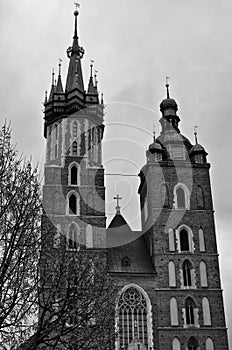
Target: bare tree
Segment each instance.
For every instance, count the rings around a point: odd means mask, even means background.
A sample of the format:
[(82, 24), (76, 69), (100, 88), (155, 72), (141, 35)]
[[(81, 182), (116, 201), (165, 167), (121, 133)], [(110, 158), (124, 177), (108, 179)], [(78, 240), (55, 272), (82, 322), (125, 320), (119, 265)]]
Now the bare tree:
[(102, 349), (111, 348), (115, 340), (115, 327), (114, 323), (115, 315), (115, 306), (116, 286), (108, 275), (107, 266), (107, 253), (100, 250), (91, 250), (67, 251), (62, 249), (50, 251), (42, 255), (40, 264), (41, 270), (39, 308), (40, 308), (38, 328), (28, 349), (35, 349), (38, 344), (43, 344), (44, 348), (55, 349), (71, 349), (75, 350), (88, 349)]
[(36, 168), (33, 171), (31, 163), (27, 161), (19, 155), (16, 149), (11, 142), (11, 132), (10, 125), (5, 124), (0, 131), (0, 344), (3, 346), (12, 346), (23, 340), (30, 332), (33, 328), (35, 324), (33, 316), (35, 314), (37, 295), (35, 284), (37, 280), (37, 267), (40, 239), (40, 218), (41, 212), (40, 189)]
[(17, 348), (30, 350), (35, 349), (101, 349), (111, 348), (115, 337), (114, 319), (116, 286), (110, 278), (107, 269), (107, 253), (103, 250), (88, 249), (78, 245), (76, 250), (67, 251), (65, 235), (59, 238), (59, 242), (53, 243), (57, 230), (51, 222), (47, 223), (46, 236), (41, 238), (41, 219), (42, 209), (40, 197), (40, 188), (36, 169), (32, 169), (31, 163), (20, 157), (11, 142), (11, 133), (10, 126), (4, 125), (0, 131), (0, 280), (0, 348), (13, 349)]

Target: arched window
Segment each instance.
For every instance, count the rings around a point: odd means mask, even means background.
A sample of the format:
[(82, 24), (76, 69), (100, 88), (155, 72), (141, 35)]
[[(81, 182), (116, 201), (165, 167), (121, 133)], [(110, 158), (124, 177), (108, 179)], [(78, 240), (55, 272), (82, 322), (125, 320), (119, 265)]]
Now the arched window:
[(174, 236), (174, 232), (173, 228), (169, 228), (168, 232), (169, 236), (169, 251), (175, 251), (175, 243)]
[(75, 156), (77, 155), (77, 143), (75, 140), (72, 144), (72, 155)]
[(93, 229), (91, 225), (89, 223), (86, 227), (86, 248), (93, 248)]
[(190, 350), (197, 350), (199, 347), (197, 339), (194, 337), (190, 337), (187, 344), (187, 349)]
[(205, 252), (205, 244), (204, 233), (202, 229), (199, 229), (199, 244), (200, 252)]
[(74, 162), (70, 164), (69, 163), (68, 174), (68, 184), (74, 186), (79, 186), (80, 184), (80, 165), (78, 163)]
[(203, 322), (205, 326), (211, 326), (211, 317), (209, 301), (207, 297), (203, 297), (202, 302), (203, 318)]
[(72, 136), (73, 138), (77, 138), (78, 134), (78, 130), (77, 121), (73, 121), (72, 128)]
[(166, 184), (162, 184), (161, 187), (161, 207), (168, 208), (169, 208), (169, 195), (168, 188)]
[(66, 214), (73, 215), (80, 215), (80, 201), (79, 194), (77, 193), (72, 193), (68, 195), (68, 213)]
[(119, 331), (118, 344), (118, 348), (122, 348), (127, 349), (129, 345), (135, 336), (135, 332), (137, 331), (137, 335), (140, 340), (146, 347), (148, 350), (152, 345), (152, 325), (151, 306), (150, 301), (146, 293), (139, 287), (134, 285), (130, 285), (121, 293), (118, 302), (118, 327)]
[(189, 247), (189, 235), (186, 229), (182, 229), (179, 234), (180, 242), (180, 251), (185, 252), (185, 251), (189, 251), (190, 250)]
[(75, 223), (71, 223), (68, 228), (68, 242), (67, 246), (69, 250), (79, 250), (80, 248), (80, 230), (79, 226)]
[(179, 189), (178, 187), (176, 191), (177, 201), (177, 206), (180, 210), (180, 208), (185, 208), (186, 206), (185, 199), (185, 195), (184, 191), (180, 186)]
[(208, 337), (206, 340), (206, 350), (215, 350), (214, 343), (212, 339)]
[(177, 246), (178, 252), (189, 252), (193, 253), (195, 249), (194, 247), (193, 234), (192, 230), (188, 226), (184, 225), (181, 225), (176, 231)]
[(191, 298), (187, 298), (185, 303), (185, 307), (186, 323), (188, 325), (193, 325), (195, 324), (194, 315), (195, 304), (193, 300)]
[(208, 287), (207, 272), (206, 266), (205, 262), (201, 261), (200, 264), (200, 277), (201, 287)]
[(175, 337), (172, 342), (172, 350), (181, 350), (181, 345), (179, 339), (176, 337)]
[(190, 209), (190, 198), (189, 191), (186, 185), (179, 183), (174, 187), (174, 208), (177, 209)]
[(197, 188), (197, 208), (200, 209), (204, 209), (204, 195), (202, 187), (198, 185)]
[(192, 275), (192, 267), (191, 263), (187, 260), (186, 259), (183, 263), (182, 267), (183, 273), (183, 286), (186, 287), (191, 287), (193, 286)]
[(77, 168), (74, 164), (71, 168), (71, 185), (77, 185), (77, 171), (78, 173)]
[(170, 310), (171, 322), (171, 326), (177, 326), (179, 325), (178, 318), (178, 312), (177, 301), (175, 297), (172, 297), (170, 301)]
[(169, 286), (172, 287), (176, 287), (176, 278), (175, 263), (172, 261), (170, 261), (168, 266), (169, 274)]

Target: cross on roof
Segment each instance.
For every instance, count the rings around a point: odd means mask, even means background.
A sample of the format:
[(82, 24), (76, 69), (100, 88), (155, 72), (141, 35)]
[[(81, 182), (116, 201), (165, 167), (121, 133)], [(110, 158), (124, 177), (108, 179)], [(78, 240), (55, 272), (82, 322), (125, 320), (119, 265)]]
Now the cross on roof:
[(116, 197), (113, 198), (116, 200), (117, 200), (117, 206), (119, 206), (119, 201), (122, 200), (122, 196), (121, 198), (117, 193)]
[(122, 196), (121, 198), (118, 194), (113, 198), (117, 201), (116, 209), (116, 213), (120, 213), (120, 204), (119, 206), (120, 202), (118, 201), (122, 200)]

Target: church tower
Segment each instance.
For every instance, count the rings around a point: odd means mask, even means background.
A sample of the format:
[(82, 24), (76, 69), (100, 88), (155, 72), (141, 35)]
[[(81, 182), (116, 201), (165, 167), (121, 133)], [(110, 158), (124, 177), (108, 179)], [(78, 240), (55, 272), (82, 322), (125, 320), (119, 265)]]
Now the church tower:
[(195, 133), (195, 146), (185, 137), (181, 133), (179, 127), (180, 118), (177, 114), (178, 106), (175, 100), (169, 97), (169, 85), (167, 84), (167, 98), (162, 101), (160, 105), (161, 116), (160, 122), (162, 130), (158, 137), (154, 139), (146, 153), (147, 161), (139, 174), (141, 181), (139, 189), (142, 217), (142, 229), (154, 269), (153, 308), (153, 337), (155, 350), (196, 350), (200, 349), (213, 350), (228, 350), (227, 333), (225, 322), (222, 292), (220, 278), (214, 219), (214, 213), (209, 173), (210, 165), (207, 161), (207, 151), (198, 143), (196, 131)]
[(104, 129), (103, 118), (104, 112), (103, 97), (100, 102), (97, 84), (97, 77), (93, 75), (93, 65), (92, 61), (87, 92), (84, 88), (84, 82), (81, 63), (85, 50), (80, 46), (77, 31), (77, 21), (79, 13), (77, 8), (74, 13), (75, 22), (72, 46), (67, 49), (67, 55), (69, 59), (69, 64), (65, 88), (64, 90), (61, 75), (61, 61), (59, 65), (59, 73), (56, 81), (54, 71), (52, 75), (52, 83), (49, 96), (45, 95), (44, 110), (44, 136), (46, 140), (45, 180), (43, 190), (43, 202), (44, 212), (42, 220), (42, 235), (44, 239), (54, 226), (54, 233), (50, 234), (50, 245), (57, 246), (61, 245), (68, 250), (77, 250), (82, 246), (89, 248), (105, 247), (105, 201), (104, 170), (102, 164), (102, 141)]
[(80, 250), (97, 250), (106, 257), (108, 272), (117, 283), (118, 293), (115, 303), (116, 307), (115, 324), (118, 334), (115, 344), (115, 350), (228, 350), (228, 345), (218, 259), (213, 206), (209, 172), (210, 165), (207, 161), (207, 152), (198, 142), (196, 132), (194, 145), (181, 134), (179, 126), (178, 105), (169, 95), (169, 85), (166, 83), (167, 97), (160, 103), (161, 119), (161, 134), (154, 138), (146, 153), (147, 160), (139, 175), (141, 181), (138, 191), (140, 197), (142, 230), (137, 232), (132, 230), (121, 213), (118, 194), (115, 216), (106, 231), (104, 169), (102, 163), (102, 142), (104, 130), (104, 106), (103, 99), (99, 100), (97, 77), (93, 75), (93, 63), (90, 67), (90, 76), (87, 90), (85, 90), (81, 63), (85, 50), (80, 46), (77, 30), (78, 9), (74, 13), (75, 20), (73, 42), (67, 51), (69, 64), (65, 88), (63, 88), (60, 62), (57, 80), (53, 71), (50, 94), (45, 96), (44, 109), (44, 136), (46, 140), (46, 156), (43, 192), (42, 238), (42, 257), (49, 262), (49, 254), (59, 258), (59, 251), (71, 251), (71, 255)]

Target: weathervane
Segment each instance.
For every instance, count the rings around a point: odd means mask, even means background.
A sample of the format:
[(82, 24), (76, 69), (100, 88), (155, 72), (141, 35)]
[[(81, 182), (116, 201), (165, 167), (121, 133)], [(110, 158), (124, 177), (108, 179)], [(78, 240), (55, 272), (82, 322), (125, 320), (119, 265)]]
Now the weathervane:
[(76, 6), (76, 10), (77, 12), (79, 7), (80, 9), (80, 4), (76, 2), (74, 2), (74, 5)]

